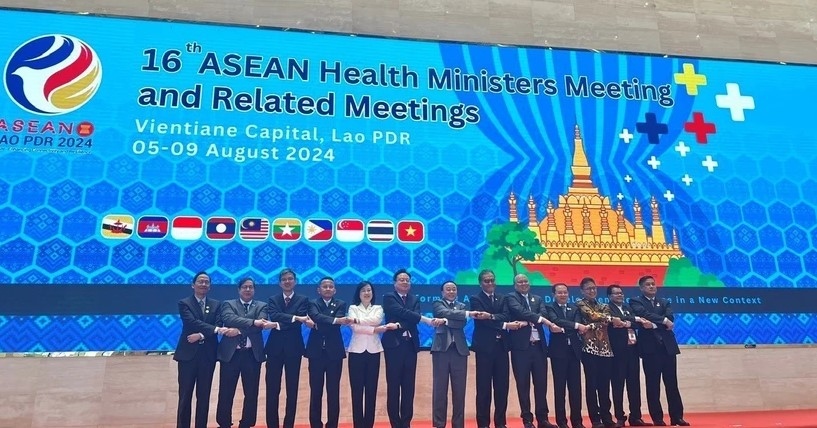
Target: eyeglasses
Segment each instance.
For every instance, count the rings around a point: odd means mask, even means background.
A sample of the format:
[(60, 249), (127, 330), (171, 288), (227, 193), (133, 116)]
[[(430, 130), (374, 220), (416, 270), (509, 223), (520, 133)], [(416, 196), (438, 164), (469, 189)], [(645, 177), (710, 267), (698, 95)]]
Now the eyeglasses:
[(609, 294), (613, 295), (622, 295), (625, 293), (621, 292), (613, 292)]

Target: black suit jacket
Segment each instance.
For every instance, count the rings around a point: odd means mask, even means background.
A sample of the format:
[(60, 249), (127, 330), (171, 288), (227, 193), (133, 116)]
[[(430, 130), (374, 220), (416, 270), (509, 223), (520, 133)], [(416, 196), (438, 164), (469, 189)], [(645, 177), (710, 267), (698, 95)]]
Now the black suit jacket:
[(576, 324), (582, 321), (580, 312), (575, 305), (568, 303), (564, 312), (555, 301), (553, 304), (546, 306), (547, 318), (566, 331), (563, 333), (550, 333), (549, 354), (550, 358), (567, 358), (572, 352), (577, 358), (581, 358), (582, 348), (583, 343), (576, 328)]
[(305, 349), (302, 333), (302, 323), (292, 321), (293, 316), (306, 316), (309, 302), (306, 296), (294, 293), (287, 307), (282, 293), (277, 293), (269, 298), (267, 306), (267, 320), (279, 323), (279, 329), (271, 329), (265, 348), (267, 358), (276, 357), (283, 357), (290, 358), (303, 356)]
[[(215, 362), (218, 343), (218, 337), (215, 330), (219, 323), (220, 301), (209, 298), (205, 298), (205, 309), (203, 313), (196, 297), (192, 295), (179, 301), (178, 306), (180, 316), (182, 323), (182, 330), (176, 348), (173, 359), (177, 361), (190, 361), (196, 358), (204, 358)], [(200, 333), (204, 335), (204, 341), (191, 343), (187, 342), (187, 336), (194, 333)]]
[(466, 307), (464, 303), (460, 302), (454, 302), (454, 308), (449, 307), (447, 303), (443, 300), (433, 301), (433, 314), (435, 318), (445, 318), (448, 323), (436, 327), (434, 336), (432, 341), (431, 352), (446, 352), (453, 342), (459, 354), (463, 356), (468, 356), (469, 352), (467, 343), (464, 332), (464, 328), (466, 323)]
[(229, 362), (242, 341), (242, 336), (246, 336), (249, 340), (254, 358), (258, 362), (264, 361), (264, 346), (262, 334), (262, 328), (254, 326), (254, 321), (266, 316), (266, 303), (255, 300), (251, 301), (249, 311), (246, 311), (239, 299), (234, 299), (223, 302), (221, 306), (221, 321), (224, 327), (237, 328), (241, 331), (241, 335), (232, 337), (223, 336), (219, 344), (217, 356), (219, 361), (224, 362)]
[[(474, 325), (471, 349), (477, 352), (492, 352), (497, 344), (501, 345), (503, 350), (507, 351), (510, 349), (507, 331), (502, 328), (503, 324), (510, 321), (507, 311), (506, 302), (506, 296), (494, 294), (493, 301), (482, 291), (470, 298), (471, 311), (481, 311), (493, 314), (494, 320), (474, 320)], [(503, 339), (499, 343), (496, 339), (498, 335)]]
[[(618, 328), (614, 327), (612, 323), (608, 323), (608, 333), (610, 340), (612, 349), (614, 356), (625, 355), (628, 344), (628, 328), (624, 327)], [(623, 321), (628, 321), (632, 323), (632, 329), (637, 330), (639, 326), (635, 319), (635, 315), (633, 312), (631, 307), (626, 303), (622, 303), (622, 310), (619, 310), (618, 306), (611, 302), (608, 305), (611, 312), (611, 316), (619, 318)]]
[(334, 324), (335, 318), (345, 317), (347, 313), (347, 304), (341, 300), (332, 298), (328, 306), (321, 297), (309, 302), (307, 314), (315, 323), (315, 327), (311, 329), (307, 342), (305, 356), (308, 358), (324, 358), (323, 350), (325, 349), (329, 360), (338, 360), (346, 358), (346, 354), (340, 329), (341, 324)]
[(546, 317), (545, 305), (541, 297), (529, 293), (528, 298), (530, 309), (526, 305), (524, 297), (519, 293), (515, 291), (507, 296), (507, 306), (509, 311), (509, 315), (512, 320), (528, 321), (529, 325), (509, 333), (511, 345), (511, 350), (525, 350), (530, 348), (531, 329), (535, 327), (538, 331), (540, 340), (539, 344), (547, 356), (547, 341), (542, 324), (537, 323), (540, 317)]
[(415, 351), (419, 351), (419, 342), (418, 325), (421, 319), (419, 300), (412, 294), (407, 294), (406, 304), (404, 305), (401, 298), (397, 292), (393, 291), (384, 295), (382, 307), (383, 307), (385, 323), (399, 323), (400, 328), (393, 330), (389, 330), (383, 333), (381, 341), (384, 348), (394, 348), (398, 347), (403, 339), (404, 332), (408, 332), (411, 336)]
[(665, 299), (656, 297), (656, 305), (654, 306), (644, 295), (629, 299), (630, 306), (634, 314), (639, 317), (646, 319), (655, 324), (656, 329), (645, 329), (639, 325), (638, 345), (641, 354), (649, 354), (658, 352), (663, 347), (668, 354), (672, 355), (681, 353), (673, 330), (668, 330), (663, 324), (664, 317), (674, 322), (674, 316), (669, 302)]

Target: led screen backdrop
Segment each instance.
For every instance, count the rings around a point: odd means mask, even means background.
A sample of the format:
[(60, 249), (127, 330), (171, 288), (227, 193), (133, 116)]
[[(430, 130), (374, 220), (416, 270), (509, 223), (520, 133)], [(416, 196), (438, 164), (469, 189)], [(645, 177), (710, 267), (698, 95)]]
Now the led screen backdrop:
[[(193, 272), (207, 270), (216, 284), (232, 284), (243, 275), (273, 285), (282, 266), (293, 267), (306, 285), (329, 273), (342, 285), (365, 279), (387, 285), (395, 268), (408, 267), (414, 275), (415, 290), (430, 300), (446, 278), (473, 285), (479, 269), (493, 268), (502, 284), (510, 284), (513, 273), (528, 273), (536, 286), (593, 276), (599, 284), (633, 285), (640, 275), (652, 273), (676, 300), (683, 343), (811, 343), (817, 327), (806, 302), (817, 284), (817, 221), (817, 152), (810, 100), (817, 98), (817, 70), (812, 67), (562, 50), (439, 43), (2, 10), (0, 53), (5, 91), (0, 104), (0, 282), (6, 296), (0, 321), (0, 351), (48, 351), (118, 349), (171, 349), (180, 328), (174, 301), (185, 295)], [(217, 296), (234, 298), (234, 287), (216, 287)], [(261, 286), (257, 297), (265, 299), (278, 288)]]

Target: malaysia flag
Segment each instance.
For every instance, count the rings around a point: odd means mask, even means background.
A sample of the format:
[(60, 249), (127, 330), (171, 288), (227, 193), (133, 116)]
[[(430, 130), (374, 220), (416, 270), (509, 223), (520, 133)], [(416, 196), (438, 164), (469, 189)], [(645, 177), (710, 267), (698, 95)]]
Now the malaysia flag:
[(395, 232), (394, 223), (389, 220), (372, 220), (367, 223), (366, 233), (369, 241), (376, 242), (389, 242), (393, 240)]
[(331, 220), (325, 219), (308, 219), (305, 224), (305, 236), (308, 241), (328, 241), (332, 239), (333, 235), (333, 225)]
[(398, 241), (410, 243), (418, 243), (423, 241), (425, 236), (423, 223), (419, 221), (407, 220), (398, 222), (397, 230)]
[(171, 229), (171, 237), (177, 240), (196, 240), (201, 238), (203, 233), (203, 222), (202, 218), (193, 216), (181, 216), (173, 218)]
[(161, 216), (142, 216), (137, 223), (137, 234), (140, 238), (149, 239), (158, 239), (165, 238), (167, 235), (169, 227), (169, 222), (168, 218)]
[(206, 227), (206, 236), (212, 240), (229, 240), (234, 238), (236, 234), (236, 220), (228, 217), (213, 217), (208, 219)]
[(264, 240), (268, 238), (269, 234), (269, 221), (265, 218), (246, 218), (241, 221), (239, 232), (240, 237), (245, 240)]
[(361, 242), (364, 238), (364, 224), (362, 220), (356, 219), (342, 219), (336, 223), (336, 236), (338, 241), (345, 242)]

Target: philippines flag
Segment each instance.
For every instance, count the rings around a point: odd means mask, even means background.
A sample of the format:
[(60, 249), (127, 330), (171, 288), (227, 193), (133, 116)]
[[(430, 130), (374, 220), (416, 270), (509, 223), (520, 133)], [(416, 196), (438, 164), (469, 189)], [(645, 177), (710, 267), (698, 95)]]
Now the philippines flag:
[(140, 238), (149, 239), (158, 239), (165, 238), (167, 235), (169, 227), (169, 222), (168, 218), (161, 216), (142, 216), (137, 223), (137, 234)]
[(264, 240), (268, 238), (269, 234), (269, 221), (265, 218), (246, 218), (241, 221), (239, 232), (240, 237), (245, 240)]
[(331, 220), (323, 219), (308, 219), (305, 224), (305, 236), (308, 241), (328, 241), (332, 239), (333, 235), (333, 225)]
[(388, 242), (393, 241), (395, 233), (394, 223), (389, 220), (372, 220), (367, 223), (366, 231), (369, 241), (376, 242)]
[(201, 238), (203, 233), (203, 222), (202, 218), (193, 216), (180, 216), (174, 218), (172, 222), (171, 233), (171, 237), (177, 240), (196, 240)]
[(208, 219), (206, 227), (206, 237), (212, 240), (229, 240), (234, 238), (236, 234), (236, 220), (228, 217), (213, 217)]
[(336, 236), (339, 242), (361, 242), (364, 238), (364, 224), (362, 220), (356, 219), (342, 219), (336, 223)]

